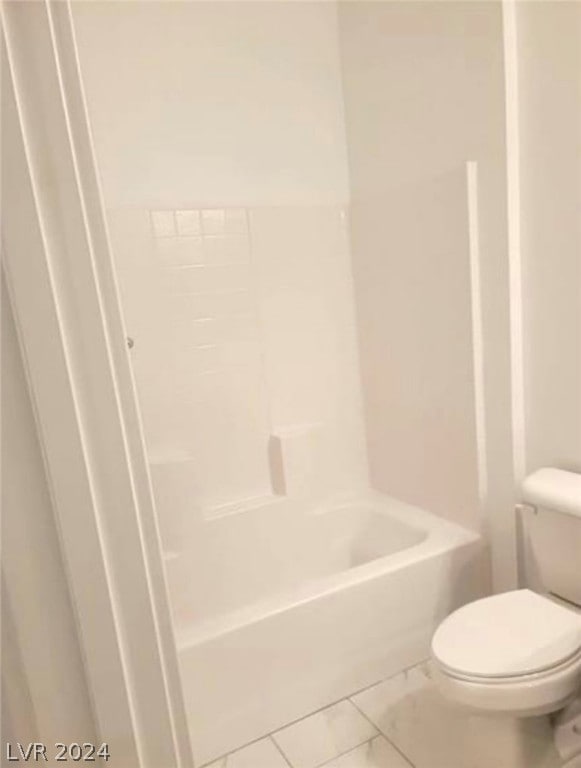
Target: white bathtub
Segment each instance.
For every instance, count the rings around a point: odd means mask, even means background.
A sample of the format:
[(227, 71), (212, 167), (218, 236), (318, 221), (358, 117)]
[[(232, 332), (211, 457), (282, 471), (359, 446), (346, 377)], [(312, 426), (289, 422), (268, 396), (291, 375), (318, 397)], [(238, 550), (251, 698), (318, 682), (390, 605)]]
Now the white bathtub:
[(426, 657), (434, 627), (455, 607), (482, 594), (482, 548), (477, 535), (416, 508), (377, 494), (316, 510), (285, 499), (200, 524), (191, 544), (167, 564), (187, 712), (196, 765), (201, 765), (237, 747), (414, 664)]

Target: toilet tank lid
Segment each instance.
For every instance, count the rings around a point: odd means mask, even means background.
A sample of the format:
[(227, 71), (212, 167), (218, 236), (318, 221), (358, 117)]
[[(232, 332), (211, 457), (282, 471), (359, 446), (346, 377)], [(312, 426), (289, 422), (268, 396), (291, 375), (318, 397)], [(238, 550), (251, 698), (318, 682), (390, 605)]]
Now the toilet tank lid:
[(581, 474), (552, 468), (543, 468), (529, 475), (524, 481), (522, 486), (523, 500), (531, 505), (581, 517)]

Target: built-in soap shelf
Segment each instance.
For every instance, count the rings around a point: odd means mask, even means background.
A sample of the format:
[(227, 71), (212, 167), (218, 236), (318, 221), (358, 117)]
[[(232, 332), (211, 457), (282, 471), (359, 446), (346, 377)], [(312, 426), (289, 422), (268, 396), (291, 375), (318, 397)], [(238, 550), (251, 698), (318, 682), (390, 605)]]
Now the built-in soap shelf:
[(215, 519), (227, 516), (251, 511), (258, 508), (275, 504), (285, 500), (285, 496), (274, 494), (266, 494), (261, 496), (251, 497), (226, 503), (209, 506), (205, 512), (206, 519)]
[(324, 460), (325, 455), (323, 423), (315, 422), (289, 426), (278, 429), (271, 434), (269, 442), (269, 458), (272, 486), (276, 494), (286, 496), (302, 496), (319, 491), (325, 479)]
[(271, 433), (268, 446), (271, 481), (271, 487), (265, 493), (250, 497), (212, 504), (201, 499), (199, 483), (197, 477), (195, 456), (186, 450), (170, 449), (152, 451), (149, 461), (162, 539), (166, 560), (171, 560), (180, 550), (184, 539), (196, 521), (213, 519), (253, 510), (262, 506), (272, 505), (290, 498), (316, 498), (326, 493), (328, 484), (326, 434), (325, 425), (319, 421), (279, 427)]
[(198, 494), (195, 457), (187, 451), (169, 449), (152, 452), (149, 457), (150, 470), (165, 561), (169, 562), (177, 557), (191, 528), (192, 519), (196, 512), (196, 501)]

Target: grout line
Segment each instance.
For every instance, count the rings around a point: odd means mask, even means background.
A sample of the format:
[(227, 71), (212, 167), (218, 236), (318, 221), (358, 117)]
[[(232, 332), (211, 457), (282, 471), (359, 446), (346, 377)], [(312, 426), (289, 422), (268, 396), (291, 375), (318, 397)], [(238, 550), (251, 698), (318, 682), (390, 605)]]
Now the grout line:
[(207, 768), (217, 762), (228, 758), (232, 755), (257, 743), (266, 739), (270, 738), (270, 734), (265, 736), (263, 735), (228, 752), (224, 753), (201, 765), (199, 768)]
[(338, 754), (334, 757), (323, 763), (318, 764), (312, 768), (324, 768), (336, 760), (363, 746), (371, 743), (378, 739), (382, 739), (392, 746), (402, 756), (405, 761), (409, 764), (410, 768), (416, 768), (403, 753), (380, 731), (373, 736), (373, 737), (349, 749)]
[[(351, 697), (356, 696), (374, 687), (423, 665), (428, 659), (426, 658), (374, 683), (357, 690), (346, 696), (323, 706), (283, 725), (226, 753), (219, 755), (209, 762), (198, 768), (205, 768), (209, 765), (244, 749), (264, 739), (271, 739), (283, 756), (291, 768), (294, 768), (282, 751), (274, 737), (279, 732), (328, 709), (344, 701), (349, 701), (362, 716), (376, 729), (377, 733), (370, 741), (382, 735), (402, 756), (408, 762), (411, 768), (415, 768), (408, 758), (386, 735), (353, 701)], [(320, 768), (332, 760), (368, 742), (364, 741), (326, 762), (312, 768)]]
[(380, 727), (378, 724), (374, 723), (358, 705), (350, 699), (351, 702), (361, 715), (379, 731), (379, 735), (386, 739), (386, 740), (400, 755), (410, 766), (412, 768), (414, 768), (414, 765), (409, 758), (392, 740)]
[(274, 731), (269, 732), (269, 736), (275, 735), (275, 734), (324, 711), (345, 701), (350, 701), (350, 697), (356, 695), (398, 675), (408, 671), (424, 662), (418, 662), (418, 663), (387, 678), (383, 678), (379, 681), (356, 691), (321, 707), (285, 724)]
[(289, 767), (290, 768), (294, 768), (294, 767), (283, 751), (282, 749), (270, 733), (267, 738), (272, 742), (277, 750), (281, 755), (286, 763)]
[(324, 768), (324, 766), (327, 766), (334, 761), (367, 744), (369, 744), (374, 740), (378, 738), (384, 738), (384, 736), (376, 727), (377, 733), (371, 738), (363, 741), (337, 754), (333, 757), (321, 763), (319, 763), (311, 768)]
[(333, 757), (328, 760), (325, 760), (323, 763), (319, 763), (311, 768), (323, 768), (331, 763), (336, 760), (363, 746), (370, 743), (374, 738), (381, 737), (381, 733), (378, 733), (371, 739), (362, 742), (348, 749), (337, 754)]
[(267, 735), (273, 736), (279, 732), (299, 723), (324, 711), (344, 701), (348, 700), (349, 697), (343, 697), (306, 714), (281, 726), (274, 731), (272, 731)]
[(393, 679), (397, 676), (407, 674), (412, 670), (419, 667), (429, 661), (429, 657), (427, 657), (387, 677), (383, 678), (376, 682), (350, 693), (346, 698), (351, 700), (351, 698), (360, 694), (376, 686)]

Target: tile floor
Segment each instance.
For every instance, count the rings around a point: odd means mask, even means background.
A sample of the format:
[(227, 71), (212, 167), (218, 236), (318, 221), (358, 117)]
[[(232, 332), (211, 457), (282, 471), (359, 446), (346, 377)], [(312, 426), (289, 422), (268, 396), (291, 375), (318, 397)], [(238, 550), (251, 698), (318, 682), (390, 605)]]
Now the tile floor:
[[(398, 743), (400, 734), (386, 715), (386, 708), (379, 704), (387, 694), (388, 710), (393, 711), (397, 703), (430, 685), (429, 676), (424, 665), (412, 669), (282, 728), (268, 736), (211, 763), (206, 768), (415, 768), (409, 757)], [(404, 747), (411, 747), (403, 738)]]
[(526, 737), (522, 742), (507, 718), (482, 718), (445, 701), (436, 689), (427, 663), (422, 663), (283, 728), (210, 764), (206, 768), (514, 768), (554, 768), (562, 764), (556, 754), (548, 718), (529, 718), (522, 722), (529, 725)]

